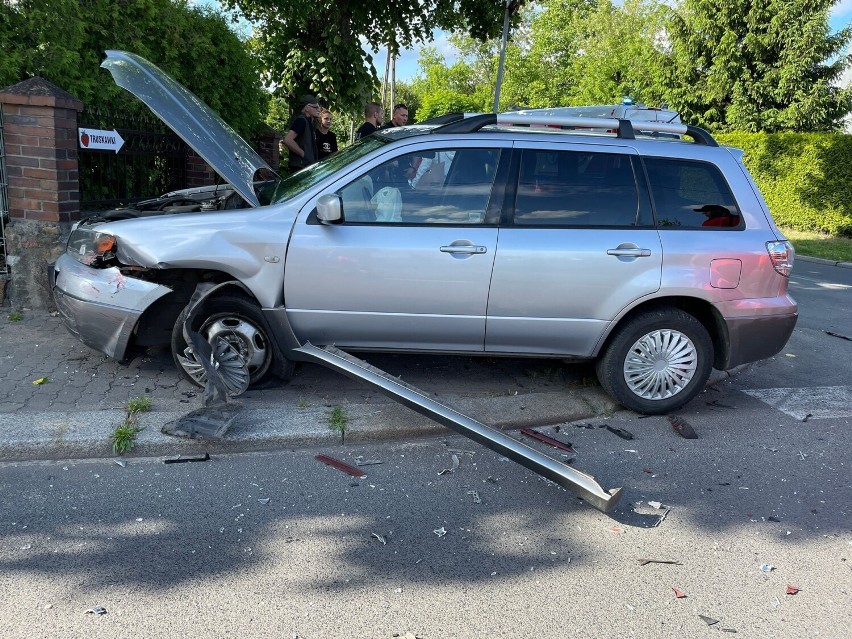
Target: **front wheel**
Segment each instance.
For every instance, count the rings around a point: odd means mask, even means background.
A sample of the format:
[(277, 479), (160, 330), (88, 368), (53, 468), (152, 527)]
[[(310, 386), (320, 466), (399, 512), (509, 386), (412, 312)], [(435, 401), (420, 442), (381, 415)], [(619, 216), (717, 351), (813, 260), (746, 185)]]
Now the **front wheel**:
[[(293, 363), (277, 354), (268, 334), (260, 309), (248, 300), (237, 296), (221, 296), (205, 302), (202, 310), (196, 316), (193, 328), (213, 347), (221, 376), (231, 395), (238, 395), (246, 389), (245, 370), (249, 375), (248, 386), (259, 384), (273, 373), (286, 379), (293, 374)], [(188, 311), (187, 307), (179, 316), (173, 328), (171, 344), (173, 358), (181, 374), (195, 385), (204, 386), (206, 382), (206, 372), (183, 335), (183, 327)]]
[(641, 313), (617, 329), (596, 365), (597, 374), (602, 387), (615, 399), (627, 408), (643, 414), (664, 414), (679, 408), (691, 400), (703, 389), (710, 375), (714, 353), (712, 341), (706, 328), (695, 317), (678, 309), (664, 309)]

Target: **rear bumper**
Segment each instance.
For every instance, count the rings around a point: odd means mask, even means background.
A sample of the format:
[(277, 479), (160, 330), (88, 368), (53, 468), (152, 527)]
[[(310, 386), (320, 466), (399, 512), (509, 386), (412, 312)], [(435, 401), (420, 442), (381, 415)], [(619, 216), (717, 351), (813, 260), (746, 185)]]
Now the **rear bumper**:
[(171, 292), (169, 288), (153, 283), (125, 276), (115, 268), (95, 269), (85, 265), (65, 254), (60, 257), (55, 264), (50, 278), (53, 296), (63, 322), (67, 329), (86, 345), (116, 359), (123, 359), (140, 316), (156, 300)]
[[(778, 353), (787, 343), (796, 325), (798, 317), (797, 304), (789, 295), (770, 300), (744, 300), (737, 304), (738, 308), (734, 312), (734, 317), (724, 313), (724, 321), (727, 327), (728, 347), (727, 359), (720, 368), (724, 370), (770, 357)], [(752, 305), (750, 314), (744, 314), (744, 305)]]

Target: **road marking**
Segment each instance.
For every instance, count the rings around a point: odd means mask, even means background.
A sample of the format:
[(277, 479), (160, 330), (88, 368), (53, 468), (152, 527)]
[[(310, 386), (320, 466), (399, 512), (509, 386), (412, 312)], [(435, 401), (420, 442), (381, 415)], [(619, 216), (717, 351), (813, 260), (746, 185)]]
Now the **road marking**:
[(852, 386), (836, 386), (832, 387), (751, 389), (742, 391), (797, 419), (802, 420), (809, 415), (808, 420), (847, 417), (852, 417)]

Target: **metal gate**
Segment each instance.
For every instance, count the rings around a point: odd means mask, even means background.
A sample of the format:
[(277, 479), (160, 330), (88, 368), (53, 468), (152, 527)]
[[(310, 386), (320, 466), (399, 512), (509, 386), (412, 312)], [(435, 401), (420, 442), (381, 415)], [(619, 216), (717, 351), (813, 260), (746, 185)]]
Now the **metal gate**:
[(3, 131), (3, 122), (2, 107), (0, 107), (0, 280), (9, 276), (9, 270), (7, 262), (7, 255), (5, 233), (5, 226), (9, 216), (6, 163), (5, 162), (5, 151)]
[(186, 164), (188, 153), (188, 146), (158, 119), (130, 113), (87, 107), (80, 116), (79, 127), (107, 131), (116, 131), (125, 142), (118, 152), (107, 150), (78, 149), (81, 210), (102, 209), (128, 205), (140, 200), (155, 197), (167, 192), (186, 187)]

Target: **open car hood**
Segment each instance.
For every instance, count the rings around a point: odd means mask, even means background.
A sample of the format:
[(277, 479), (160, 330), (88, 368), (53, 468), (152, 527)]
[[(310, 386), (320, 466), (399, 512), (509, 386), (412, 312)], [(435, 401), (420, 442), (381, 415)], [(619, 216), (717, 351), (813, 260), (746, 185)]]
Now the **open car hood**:
[(274, 174), (271, 168), (240, 136), (200, 99), (156, 66), (138, 55), (122, 51), (108, 50), (101, 66), (110, 71), (116, 84), (139, 98), (225, 180), (230, 183), (252, 207), (261, 206), (253, 187), (255, 173), (260, 169), (265, 169)]

